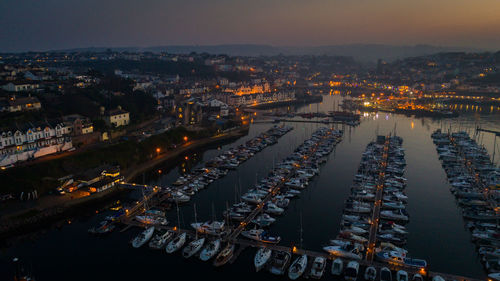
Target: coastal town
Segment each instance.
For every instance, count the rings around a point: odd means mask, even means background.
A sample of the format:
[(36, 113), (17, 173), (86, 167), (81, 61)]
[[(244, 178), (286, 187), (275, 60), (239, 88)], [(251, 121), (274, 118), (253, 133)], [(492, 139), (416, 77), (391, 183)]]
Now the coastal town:
[(500, 281), (500, 0), (359, 1), (325, 0), (213, 0), (84, 0), (5, 0), (0, 2), (0, 281), (178, 280), (251, 281), (315, 280), (336, 281)]
[[(344, 56), (234, 56), (203, 53), (134, 52), (105, 49), (98, 51), (33, 52), (0, 54), (0, 234), (6, 238), (38, 231), (55, 222), (71, 225), (77, 213), (107, 214), (87, 229), (89, 233), (100, 237), (107, 234), (120, 235), (139, 228), (132, 240), (133, 249), (148, 243), (149, 247), (173, 253), (181, 249), (184, 257), (198, 256), (203, 261), (213, 258), (215, 267), (232, 264), (246, 248), (259, 248), (254, 259), (256, 271), (266, 268), (272, 274), (285, 275), (294, 280), (301, 277), (322, 278), (327, 270), (336, 278), (355, 280), (363, 275), (365, 280), (401, 281), (414, 280), (477, 280), (455, 272), (442, 273), (424, 259), (410, 258), (405, 248), (409, 234), (406, 191), (407, 183), (405, 150), (395, 120), (390, 130), (379, 132), (379, 125), (366, 125), (382, 116), (391, 121), (406, 116), (414, 129), (414, 119), (439, 124), (432, 136), (458, 201), (461, 205), (485, 272), (495, 277), (499, 271), (497, 238), (499, 171), (495, 159), (500, 133), (496, 127), (481, 128), (478, 122), (466, 128), (455, 118), (470, 114), (497, 114), (500, 110), (500, 53), (448, 52), (389, 61), (363, 62)], [(308, 185), (315, 185), (326, 164), (336, 162), (334, 154), (359, 128), (376, 139), (369, 141), (358, 165), (351, 162), (354, 175), (345, 178), (350, 195), (340, 199), (341, 212), (338, 231), (320, 246), (308, 251), (301, 243), (279, 245), (281, 236), (267, 232), (296, 200), (300, 203)], [(197, 194), (220, 188), (218, 181), (233, 180), (224, 184), (226, 199), (217, 202), (217, 213), (213, 203), (210, 212), (197, 213)], [(493, 133), (493, 148), (484, 148), (482, 134)], [(185, 205), (194, 210), (194, 221), (185, 226)], [(239, 173), (254, 173), (255, 180), (247, 180), (243, 191)], [(267, 171), (257, 171), (261, 157), (267, 157), (262, 165)], [(206, 151), (216, 154), (210, 159), (200, 156)], [(275, 153), (277, 146), (293, 149)], [(454, 165), (458, 161), (479, 166)], [(480, 156), (467, 154), (471, 148)], [(198, 222), (198, 215), (208, 220)], [(168, 184), (163, 178), (169, 174)]]
[[(452, 114), (453, 110), (443, 104), (468, 102), (487, 104), (497, 108), (500, 101), (500, 84), (498, 80), (499, 54), (448, 53), (407, 59), (391, 63), (379, 60), (374, 69), (363, 67), (351, 59), (343, 57), (330, 57), (316, 65), (314, 57), (259, 57), (255, 58), (220, 56), (204, 54), (179, 55), (164, 53), (124, 53), (107, 51), (100, 53), (51, 53), (5, 54), (1, 56), (2, 68), (0, 79), (2, 92), (0, 107), (2, 114), (1, 153), (0, 166), (4, 169), (20, 163), (52, 154), (79, 149), (90, 144), (112, 141), (125, 136), (152, 135), (177, 126), (207, 127), (213, 124), (221, 127), (234, 125), (241, 117), (237, 110), (241, 108), (256, 108), (322, 100), (320, 94), (344, 92), (359, 99), (354, 109), (387, 110), (404, 110), (410, 112), (425, 109), (429, 112), (445, 112)], [(127, 104), (141, 97), (145, 100), (127, 109)], [(438, 103), (442, 109), (434, 108)], [(74, 108), (77, 101), (81, 106)]]

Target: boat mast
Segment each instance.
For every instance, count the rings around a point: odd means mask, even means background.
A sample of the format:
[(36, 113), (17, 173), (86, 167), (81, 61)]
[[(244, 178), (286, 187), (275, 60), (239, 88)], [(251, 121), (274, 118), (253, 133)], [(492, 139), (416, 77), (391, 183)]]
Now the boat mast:
[(241, 195), (242, 197), (242, 192), (241, 183), (240, 179), (241, 179), (239, 175), (239, 168), (238, 171), (238, 196), (240, 199), (240, 203), (242, 202)]
[(179, 211), (178, 202), (176, 202), (177, 220), (178, 218), (178, 230), (180, 234), (180, 218)]
[(148, 209), (147, 201), (146, 199), (145, 190), (144, 192), (145, 187), (144, 186), (141, 188), (142, 196), (143, 194), (144, 208), (145, 213)]
[(497, 147), (496, 142), (497, 137), (495, 134), (494, 139), (493, 149), (492, 158), (492, 164), (495, 165), (495, 159), (496, 145)]
[(300, 246), (301, 248), (303, 247), (302, 243), (303, 245), (303, 233), (302, 218), (302, 212), (300, 215), (300, 226), (301, 224), (300, 233)]
[(215, 224), (216, 220), (215, 209), (213, 201), (212, 203), (212, 213), (213, 217), (211, 225), (212, 227), (212, 231), (216, 232), (215, 231)]
[(235, 185), (234, 192), (234, 202), (236, 205), (237, 201), (238, 195), (238, 190), (237, 185)]
[(230, 228), (231, 225), (229, 204), (227, 200), (226, 202), (226, 221), (228, 224)]
[[(193, 203), (194, 207), (194, 211), (195, 223), (197, 226), (197, 214), (196, 207), (196, 203)], [(195, 234), (195, 240), (199, 239), (198, 238), (198, 232), (196, 229)]]

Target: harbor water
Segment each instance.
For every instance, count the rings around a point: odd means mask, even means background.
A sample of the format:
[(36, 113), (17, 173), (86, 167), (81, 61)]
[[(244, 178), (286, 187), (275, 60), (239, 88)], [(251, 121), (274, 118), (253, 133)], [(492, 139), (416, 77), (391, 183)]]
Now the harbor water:
[[(320, 172), (298, 198), (292, 200), (284, 215), (277, 217), (277, 222), (270, 227), (270, 232), (282, 236), (281, 245), (290, 246), (296, 245), (311, 250), (321, 251), (322, 246), (337, 235), (345, 200), (349, 196), (351, 184), (366, 145), (378, 135), (396, 134), (404, 139), (403, 147), (406, 151), (408, 186), (405, 191), (409, 198), (407, 210), (410, 215), (408, 242), (406, 246), (411, 256), (428, 260), (431, 270), (435, 271), (480, 278), (485, 276), (470, 237), (470, 232), (465, 229), (461, 213), (451, 192), (430, 135), (436, 128), (468, 130), (472, 135), (477, 125), (485, 129), (500, 130), (500, 115), (499, 111), (475, 110), (451, 119), (416, 118), (388, 113), (367, 113), (363, 115), (361, 124), (356, 127), (335, 126), (344, 130), (344, 137), (322, 166)], [(115, 231), (107, 236), (99, 237), (88, 235), (87, 229), (98, 224), (111, 211), (97, 210), (98, 214), (72, 218), (60, 227), (47, 229), (35, 234), (5, 242), (0, 251), (0, 280), (10, 280), (9, 265), (12, 257), (19, 257), (35, 275), (37, 280), (177, 280), (181, 279), (193, 280), (198, 278), (224, 280), (245, 279), (274, 280), (281, 279), (266, 272), (255, 273), (253, 262), (254, 249), (248, 247), (234, 263), (218, 268), (193, 258), (186, 261), (179, 253), (168, 256), (164, 250), (154, 251), (147, 247), (133, 249), (128, 242), (142, 230), (134, 227), (124, 232)], [(319, 127), (332, 125), (313, 123), (288, 123), (295, 128), (279, 139), (277, 144), (268, 147), (194, 196), (192, 200), (179, 208), (179, 221), (174, 207), (167, 215), (171, 225), (179, 225), (183, 228), (190, 228), (189, 224), (195, 221), (195, 205), (197, 221), (221, 219), (223, 210), (268, 173), (276, 163), (287, 156)], [(160, 165), (138, 179), (137, 183), (165, 186), (170, 185), (183, 172), (198, 166), (227, 149), (243, 143), (274, 125), (254, 122), (251, 127), (248, 135), (231, 143), (201, 151), (194, 151), (183, 156), (179, 165), (170, 171)], [(335, 108), (342, 98), (338, 96), (325, 96), (322, 103), (281, 109), (302, 112), (326, 112)], [(478, 138), (492, 154), (494, 135), (484, 133)], [(331, 275), (325, 273), (323, 280), (332, 279)], [(303, 230), (301, 243), (300, 235), (301, 220)], [(139, 191), (127, 196), (140, 196)]]

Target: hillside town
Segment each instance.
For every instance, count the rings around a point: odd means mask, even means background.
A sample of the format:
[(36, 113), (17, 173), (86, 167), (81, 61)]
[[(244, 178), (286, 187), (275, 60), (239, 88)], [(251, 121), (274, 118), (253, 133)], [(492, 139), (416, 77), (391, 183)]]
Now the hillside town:
[(0, 55), (0, 110), (1, 117), (0, 165), (3, 169), (51, 154), (67, 152), (100, 142), (111, 142), (131, 136), (150, 136), (178, 126), (197, 128), (213, 126), (228, 127), (240, 121), (238, 109), (283, 105), (317, 100), (319, 94), (346, 92), (351, 95), (381, 103), (385, 100), (397, 101), (399, 107), (414, 108), (414, 100), (429, 98), (495, 103), (500, 102), (500, 53), (446, 53), (387, 62), (380, 59), (375, 65), (363, 65), (348, 57), (287, 56), (262, 57), (232, 57), (224, 55), (114, 52), (107, 50), (102, 52), (67, 52), (4, 54)]

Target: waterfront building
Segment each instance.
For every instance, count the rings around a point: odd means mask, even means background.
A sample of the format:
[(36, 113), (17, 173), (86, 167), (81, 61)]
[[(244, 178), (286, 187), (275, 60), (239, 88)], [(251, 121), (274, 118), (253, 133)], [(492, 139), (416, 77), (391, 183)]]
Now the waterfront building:
[(295, 91), (278, 91), (280, 92), (264, 93), (258, 94), (238, 95), (234, 95), (228, 98), (228, 104), (234, 106), (258, 106), (256, 105), (275, 103), (281, 102), (294, 101), (295, 99)]
[(120, 175), (120, 166), (113, 166), (105, 165), (87, 171), (81, 175), (76, 177), (77, 181), (81, 183), (79, 186), (87, 189), (91, 193), (101, 192), (106, 190), (116, 185), (121, 180)]
[(124, 110), (119, 106), (118, 107), (118, 108), (104, 112), (104, 120), (108, 126), (116, 127), (125, 126), (129, 124), (130, 122), (130, 117), (129, 112)]
[(105, 177), (100, 180), (94, 183), (89, 185), (88, 188), (89, 192), (94, 193), (98, 192), (102, 192), (108, 189), (113, 187), (117, 183), (121, 180), (117, 179), (119, 178)]

